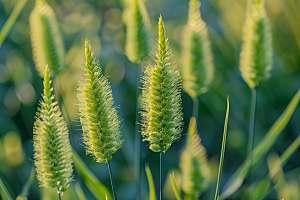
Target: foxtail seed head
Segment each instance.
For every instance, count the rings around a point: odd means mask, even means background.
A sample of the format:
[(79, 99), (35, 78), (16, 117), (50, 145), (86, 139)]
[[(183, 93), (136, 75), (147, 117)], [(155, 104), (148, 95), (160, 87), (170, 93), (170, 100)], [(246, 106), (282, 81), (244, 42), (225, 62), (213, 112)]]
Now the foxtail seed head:
[(80, 81), (77, 95), (79, 103), (79, 115), (83, 133), (83, 140), (87, 154), (92, 155), (97, 162), (102, 163), (106, 162), (112, 158), (112, 154), (116, 152), (122, 145), (124, 141), (123, 141), (120, 130), (120, 123), (121, 123), (116, 110), (113, 106), (113, 99), (111, 87), (106, 76), (103, 76), (101, 67), (97, 60), (93, 58), (93, 53), (91, 52), (91, 48), (88, 41), (86, 39), (85, 44), (86, 65), (85, 68), (85, 80)]
[(48, 64), (50, 72), (53, 77), (66, 69), (65, 62), (65, 51), (62, 38), (56, 18), (55, 14), (51, 7), (44, 1), (36, 1), (35, 7), (32, 11), (29, 18), (30, 36), (32, 49), (33, 59), (35, 63), (37, 71), (41, 77), (44, 77), (45, 67)]
[(127, 28), (126, 41), (126, 47), (125, 45), (126, 54), (129, 60), (134, 63), (138, 63), (142, 61), (150, 52), (152, 48), (153, 40), (151, 33), (150, 23), (147, 11), (143, 3), (143, 1), (139, 0), (131, 0), (131, 2), (127, 9), (131, 9), (127, 13), (126, 24)]
[(206, 150), (201, 144), (201, 139), (197, 133), (196, 120), (193, 116), (190, 120), (190, 122), (187, 137), (187, 141), (185, 149), (181, 155), (180, 162), (180, 166), (182, 173), (182, 188), (185, 193), (200, 196), (202, 192), (204, 192), (208, 186), (209, 181), (210, 177), (210, 171), (207, 162)]
[(34, 156), (34, 162), (36, 169), (38, 182), (40, 187), (53, 188), (58, 188), (58, 192), (64, 192), (67, 188), (73, 179), (72, 158), (72, 154), (67, 125), (63, 118), (58, 106), (54, 99), (53, 88), (52, 89), (48, 65), (45, 69), (43, 98), (40, 103), (40, 107), (36, 114), (33, 132), (34, 148), (35, 153)]
[(210, 45), (206, 24), (201, 17), (200, 8), (200, 2), (197, 0), (190, 0), (189, 5), (189, 11), (188, 22), (184, 30), (184, 35), (182, 67), (183, 88), (191, 97), (195, 97), (200, 95), (204, 93), (208, 90), (208, 86), (212, 80), (214, 71), (213, 58)]
[(272, 64), (272, 38), (270, 28), (269, 21), (267, 17), (265, 9), (264, 0), (249, 0), (248, 5), (246, 19), (244, 27), (243, 43), (242, 44), (240, 56), (240, 68), (241, 74), (243, 78), (250, 88), (253, 88), (259, 86), (261, 82), (269, 78)]
[(165, 31), (162, 17), (160, 17), (158, 25), (159, 31), (158, 47), (155, 62), (148, 64), (145, 70), (145, 73), (141, 81), (143, 83), (141, 104), (142, 130), (143, 140), (150, 143), (150, 149), (155, 152), (165, 152), (171, 145), (174, 141), (180, 138), (182, 122), (181, 91), (181, 81), (179, 72), (176, 66), (171, 61), (171, 50), (168, 43), (168, 40), (165, 36)]

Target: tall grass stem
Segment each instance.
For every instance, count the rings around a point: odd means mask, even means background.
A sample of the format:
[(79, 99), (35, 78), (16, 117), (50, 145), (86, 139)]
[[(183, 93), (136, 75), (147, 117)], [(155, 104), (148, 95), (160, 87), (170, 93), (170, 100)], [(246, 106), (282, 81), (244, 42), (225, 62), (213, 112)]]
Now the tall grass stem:
[[(139, 124), (137, 123), (135, 125), (135, 158), (134, 169), (137, 187), (136, 199), (139, 199), (139, 194), (141, 182), (140, 176), (141, 172), (140, 163), (140, 158), (141, 140), (141, 136), (139, 132)], [(137, 72), (137, 76), (136, 95), (136, 113), (135, 118), (136, 122), (138, 122), (140, 121), (139, 113), (140, 105), (139, 97), (140, 95), (140, 77), (142, 65), (142, 61), (141, 61), (138, 66)]]
[(160, 154), (160, 200), (162, 200), (163, 194), (163, 153), (165, 152), (161, 151)]
[(249, 165), (248, 180), (250, 179), (250, 171), (252, 163), (252, 157), (253, 143), (254, 139), (255, 121), (256, 110), (257, 102), (257, 87), (253, 87), (255, 88), (252, 88), (252, 95), (251, 106), (251, 110), (249, 126), (248, 144), (248, 149), (247, 153)]
[(110, 166), (110, 163), (111, 162), (107, 161), (109, 173), (111, 182), (112, 189), (114, 200), (117, 200), (115, 189), (115, 187), (113, 179), (111, 170)]
[(61, 200), (61, 190), (60, 192), (58, 185), (57, 188), (58, 199)]
[(197, 96), (193, 97), (193, 115), (196, 119), (196, 126), (198, 122), (199, 108), (199, 100)]

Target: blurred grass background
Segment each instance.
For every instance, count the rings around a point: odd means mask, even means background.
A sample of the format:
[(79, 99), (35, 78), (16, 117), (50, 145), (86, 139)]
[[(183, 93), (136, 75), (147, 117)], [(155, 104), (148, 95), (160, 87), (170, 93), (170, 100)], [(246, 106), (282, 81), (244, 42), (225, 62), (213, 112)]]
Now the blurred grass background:
[[(74, 129), (70, 130), (72, 144), (95, 175), (110, 188), (107, 166), (93, 162), (91, 156), (86, 156), (82, 145), (80, 128), (76, 112), (76, 86), (79, 74), (83, 74), (84, 54), (84, 39), (88, 38), (95, 54), (112, 84), (115, 105), (119, 105), (119, 114), (122, 119), (122, 132), (126, 140), (123, 148), (116, 154), (111, 162), (118, 196), (122, 199), (134, 199), (136, 189), (133, 176), (134, 162), (134, 135), (136, 104), (136, 87), (137, 65), (131, 63), (124, 54), (125, 34), (125, 26), (122, 18), (126, 0), (55, 0), (47, 2), (54, 10), (59, 22), (66, 50), (66, 60), (67, 70), (63, 75), (63, 86)], [(242, 79), (238, 68), (243, 24), (245, 18), (246, 0), (202, 0), (201, 10), (203, 19), (207, 23), (214, 56), (215, 74), (209, 92), (200, 97), (199, 118), (198, 127), (203, 146), (206, 147), (212, 172), (215, 178), (210, 184), (209, 189), (200, 199), (212, 199), (216, 183), (226, 105), (226, 95), (230, 96), (230, 111), (227, 142), (221, 187), (247, 156), (247, 134), (250, 109), (251, 91)], [(32, 131), (34, 118), (42, 92), (42, 79), (38, 76), (33, 62), (29, 34), (28, 17), (35, 4), (35, 0), (28, 0), (19, 18), (0, 49), (0, 175), (14, 198), (18, 195), (30, 175), (33, 154)], [(300, 69), (300, 0), (266, 0), (267, 15), (271, 21), (274, 51), (272, 75), (268, 81), (262, 83), (258, 93), (258, 102), (254, 146), (259, 142), (287, 105), (299, 87)], [(179, 67), (182, 61), (180, 56), (183, 28), (187, 20), (188, 0), (153, 0), (145, 2), (151, 21), (153, 36), (157, 39), (157, 23), (159, 15), (163, 15), (170, 44)], [(299, 148), (277, 176), (280, 186), (270, 193), (266, 199), (277, 199), (277, 196), (289, 200), (300, 200), (300, 185), (299, 181), (300, 165), (300, 153)], [(178, 169), (179, 156), (185, 143), (185, 134), (192, 112), (192, 99), (183, 91), (184, 130), (182, 139), (171, 146), (164, 159), (164, 171), (165, 175), (172, 169)], [(300, 133), (299, 121), (300, 117), (299, 108), (297, 108), (295, 114), (267, 157), (271, 159), (281, 154)], [(142, 170), (145, 162), (149, 163), (157, 186), (159, 178), (159, 155), (149, 150), (146, 143), (142, 143)], [(10, 14), (17, 0), (0, 0), (0, 27), (2, 27)], [(261, 181), (268, 173), (267, 159), (263, 159), (251, 172), (251, 181)], [(36, 179), (30, 191), (29, 199), (52, 199), (48, 190), (38, 188)], [(166, 175), (165, 199), (175, 199), (168, 177)], [(94, 199), (84, 184), (79, 174), (75, 173), (75, 180), (83, 187), (88, 199)], [(141, 192), (145, 197), (148, 192), (148, 187), (143, 169)], [(76, 199), (73, 184), (62, 199)], [(240, 189), (231, 199), (240, 199), (247, 195), (247, 189)], [(54, 198), (57, 197), (54, 189)]]

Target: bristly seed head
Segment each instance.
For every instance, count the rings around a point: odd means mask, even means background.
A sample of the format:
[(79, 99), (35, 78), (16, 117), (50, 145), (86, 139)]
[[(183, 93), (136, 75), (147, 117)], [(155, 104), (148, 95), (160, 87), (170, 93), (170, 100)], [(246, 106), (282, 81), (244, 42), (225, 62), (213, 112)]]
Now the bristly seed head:
[(85, 80), (80, 81), (77, 95), (79, 103), (79, 115), (83, 133), (83, 140), (87, 154), (92, 155), (97, 162), (102, 163), (106, 162), (112, 158), (112, 154), (116, 152), (122, 145), (124, 141), (122, 138), (120, 130), (120, 121), (115, 107), (113, 107), (113, 99), (111, 87), (106, 76), (103, 76), (101, 67), (97, 60), (93, 58), (93, 53), (91, 52), (91, 48), (88, 41), (86, 39), (85, 44), (86, 65), (85, 66)]
[(183, 80), (183, 87), (184, 91), (188, 93), (192, 98), (199, 96), (204, 93), (208, 90), (208, 86), (212, 80), (214, 71), (213, 58), (207, 29), (206, 24), (201, 17), (200, 8), (200, 2), (197, 0), (190, 0), (189, 5), (189, 11), (188, 22), (184, 30), (184, 34), (182, 60), (182, 65), (181, 69)]
[(174, 141), (180, 138), (181, 128), (183, 122), (181, 102), (181, 81), (179, 71), (174, 63), (171, 62), (171, 50), (168, 43), (168, 40), (165, 36), (165, 30), (161, 15), (158, 24), (159, 31), (158, 48), (156, 55), (153, 55), (155, 62), (149, 62), (145, 70), (145, 73), (141, 81), (143, 82), (141, 105), (142, 110), (141, 112), (142, 122), (141, 120), (142, 128), (142, 134), (144, 137), (143, 141), (148, 141), (150, 144), (150, 149), (155, 152), (165, 152), (171, 145)]
[(265, 9), (264, 0), (257, 0), (253, 1), (248, 1), (248, 5), (246, 19), (244, 27), (243, 43), (241, 48), (240, 59), (240, 68), (241, 74), (243, 78), (250, 88), (254, 88), (260, 85), (260, 83), (270, 77), (270, 72), (272, 65), (272, 56), (273, 52), (272, 47), (272, 38), (269, 21), (267, 17)]
[(207, 163), (207, 159), (206, 150), (201, 144), (201, 139), (197, 133), (196, 120), (193, 116), (190, 120), (190, 122), (187, 137), (187, 141), (186, 146), (180, 158), (180, 167), (182, 174), (182, 188), (185, 193), (194, 195), (199, 196), (205, 191), (209, 184), (210, 175), (210, 171)]
[(54, 99), (53, 90), (51, 83), (48, 65), (45, 69), (43, 98), (40, 102), (40, 107), (36, 114), (33, 132), (34, 148), (35, 153), (34, 156), (34, 162), (40, 187), (53, 188), (57, 188), (59, 192), (64, 192), (67, 188), (73, 179), (72, 156), (72, 152), (69, 137), (69, 133), (66, 122), (64, 120), (57, 104)]

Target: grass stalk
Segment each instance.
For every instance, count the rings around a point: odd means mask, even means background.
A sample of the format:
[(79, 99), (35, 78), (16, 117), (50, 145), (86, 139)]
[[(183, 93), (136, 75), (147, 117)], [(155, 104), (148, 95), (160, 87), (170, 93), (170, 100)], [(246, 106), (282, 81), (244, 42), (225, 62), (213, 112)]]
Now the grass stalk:
[(161, 151), (160, 154), (160, 200), (164, 199), (162, 198), (163, 196), (163, 153), (165, 152)]
[(1, 30), (0, 35), (0, 49), (2, 45), (2, 44), (6, 38), (8, 34), (12, 28), (20, 14), (24, 7), (27, 1), (28, 0), (19, 0), (16, 4), (13, 10), (8, 19)]
[(247, 153), (249, 165), (248, 180), (250, 179), (250, 171), (252, 163), (252, 154), (254, 137), (255, 123), (256, 108), (257, 104), (257, 87), (253, 87), (255, 88), (252, 88), (252, 95), (251, 106), (251, 110), (249, 126), (248, 144), (248, 148)]
[(223, 138), (222, 142), (222, 146), (220, 160), (218, 176), (218, 180), (216, 189), (215, 196), (214, 200), (219, 200), (219, 195), (220, 185), (222, 173), (223, 163), (225, 151), (226, 142), (227, 128), (228, 121), (229, 109), (229, 97), (227, 97), (227, 107), (225, 120), (224, 127)]
[(193, 115), (196, 119), (196, 125), (198, 122), (198, 118), (199, 112), (198, 114), (199, 110), (199, 100), (197, 96), (193, 97)]
[(117, 200), (115, 189), (115, 187), (113, 179), (111, 170), (109, 161), (107, 161), (109, 173), (111, 182), (112, 189), (114, 200)]
[[(139, 194), (141, 183), (140, 175), (141, 173), (140, 155), (141, 143), (141, 135), (139, 132), (139, 124), (137, 123), (135, 125), (135, 158), (134, 169), (137, 187), (136, 199), (141, 199), (139, 198)], [(142, 65), (142, 60), (138, 66), (137, 73), (137, 77), (136, 96), (136, 113), (135, 118), (136, 122), (138, 122), (140, 121), (139, 112), (138, 112), (140, 108), (140, 103), (139, 99), (140, 93), (140, 77)]]
[(58, 185), (57, 188), (58, 199), (61, 200), (61, 190), (60, 192)]

